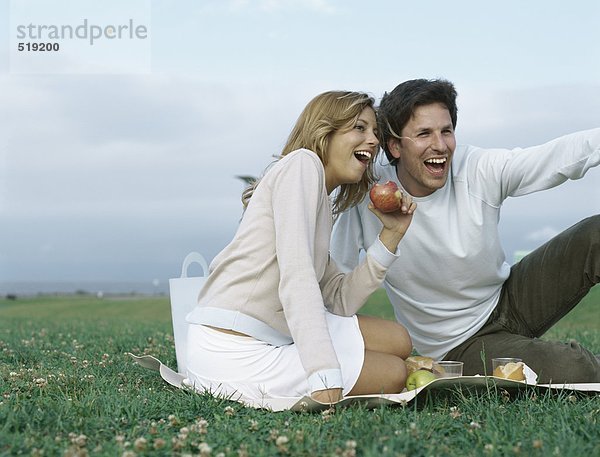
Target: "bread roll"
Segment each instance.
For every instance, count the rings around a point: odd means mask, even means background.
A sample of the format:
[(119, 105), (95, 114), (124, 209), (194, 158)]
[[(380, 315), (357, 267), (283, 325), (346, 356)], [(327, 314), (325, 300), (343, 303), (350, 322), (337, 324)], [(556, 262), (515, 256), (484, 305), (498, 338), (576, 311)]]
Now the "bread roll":
[(420, 369), (424, 369), (429, 371), (433, 371), (433, 359), (429, 357), (421, 356), (411, 356), (406, 359), (405, 362), (407, 369), (409, 375), (414, 372)]

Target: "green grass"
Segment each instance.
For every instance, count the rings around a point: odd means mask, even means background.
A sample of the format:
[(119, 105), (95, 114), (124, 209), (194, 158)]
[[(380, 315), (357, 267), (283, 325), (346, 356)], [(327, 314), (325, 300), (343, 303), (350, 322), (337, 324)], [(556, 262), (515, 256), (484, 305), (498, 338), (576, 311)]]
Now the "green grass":
[[(126, 356), (126, 352), (153, 354), (171, 366), (175, 366), (168, 297), (134, 297), (98, 299), (92, 296), (41, 297), (0, 302), (0, 455), (150, 455), (201, 455), (250, 456), (271, 455), (362, 456), (543, 455), (579, 456), (600, 454), (600, 397), (580, 395), (538, 395), (528, 392), (510, 398), (503, 392), (455, 394), (424, 404), (368, 410), (359, 405), (322, 414), (282, 412), (275, 413), (247, 408), (232, 402), (173, 388), (162, 381), (158, 375), (137, 365)], [(563, 339), (575, 337), (593, 350), (600, 353), (600, 289), (595, 288), (581, 304), (547, 335)], [(389, 318), (393, 315), (385, 294), (377, 292), (363, 309), (365, 313)]]

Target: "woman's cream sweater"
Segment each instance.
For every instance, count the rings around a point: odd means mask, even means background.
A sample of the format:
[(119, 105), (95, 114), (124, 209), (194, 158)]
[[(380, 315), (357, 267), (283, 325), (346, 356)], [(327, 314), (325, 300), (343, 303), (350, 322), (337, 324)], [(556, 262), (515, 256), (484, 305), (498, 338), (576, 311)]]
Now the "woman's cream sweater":
[(233, 240), (211, 262), (209, 277), (199, 296), (198, 306), (188, 315), (188, 323), (205, 324), (238, 331), (275, 345), (296, 344), (312, 391), (328, 388), (342, 387), (340, 368), (326, 325), (325, 310), (345, 317), (356, 313), (369, 297), (382, 283), (388, 268), (398, 256), (389, 252), (377, 238), (361, 262), (353, 271), (346, 274), (340, 272), (330, 257), (329, 250), (332, 222), (331, 204), (326, 191), (324, 167), (318, 156), (310, 150), (300, 149), (289, 154), (278, 161), (269, 169), (256, 188)]

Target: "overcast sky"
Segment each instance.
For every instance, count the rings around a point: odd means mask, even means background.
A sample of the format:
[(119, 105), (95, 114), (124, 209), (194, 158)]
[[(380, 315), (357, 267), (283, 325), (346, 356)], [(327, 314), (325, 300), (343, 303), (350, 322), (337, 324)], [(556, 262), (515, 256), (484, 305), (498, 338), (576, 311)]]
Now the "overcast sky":
[[(500, 2), (290, 0), (136, 1), (126, 14), (148, 27), (147, 37), (133, 58), (125, 54), (133, 40), (113, 40), (110, 56), (114, 68), (94, 67), (85, 62), (90, 45), (78, 40), (79, 59), (62, 52), (36, 57), (41, 66), (28, 70), (13, 55), (17, 41), (15, 28), (24, 13), (6, 0), (0, 2), (0, 281), (162, 281), (179, 275), (182, 260), (189, 251), (199, 251), (210, 261), (234, 235), (241, 213), (239, 174), (258, 175), (279, 151), (302, 108), (315, 94), (332, 89), (363, 90), (379, 98), (405, 79), (442, 77), (455, 82), (459, 95), (458, 142), (493, 147), (522, 147), (538, 144), (571, 132), (600, 126), (600, 3), (593, 1), (506, 1)], [(517, 250), (530, 250), (579, 220), (600, 211), (600, 169), (594, 169), (583, 180), (569, 182), (553, 190), (508, 201), (502, 211), (501, 233), (508, 259)], [(52, 12), (38, 12), (37, 22), (72, 23), (78, 16), (70, 3), (45, 0)], [(103, 24), (121, 20), (112, 2), (103, 2)], [(118, 71), (119, 62), (129, 63), (125, 73)], [(65, 72), (52, 67), (60, 58)]]

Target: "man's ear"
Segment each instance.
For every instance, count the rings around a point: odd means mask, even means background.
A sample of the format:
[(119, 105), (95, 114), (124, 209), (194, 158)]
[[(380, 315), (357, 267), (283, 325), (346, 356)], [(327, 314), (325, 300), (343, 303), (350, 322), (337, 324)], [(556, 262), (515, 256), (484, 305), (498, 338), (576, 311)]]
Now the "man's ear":
[(401, 154), (401, 150), (402, 148), (400, 140), (396, 138), (393, 137), (389, 139), (387, 143), (388, 149), (391, 154), (394, 158), (399, 159)]

